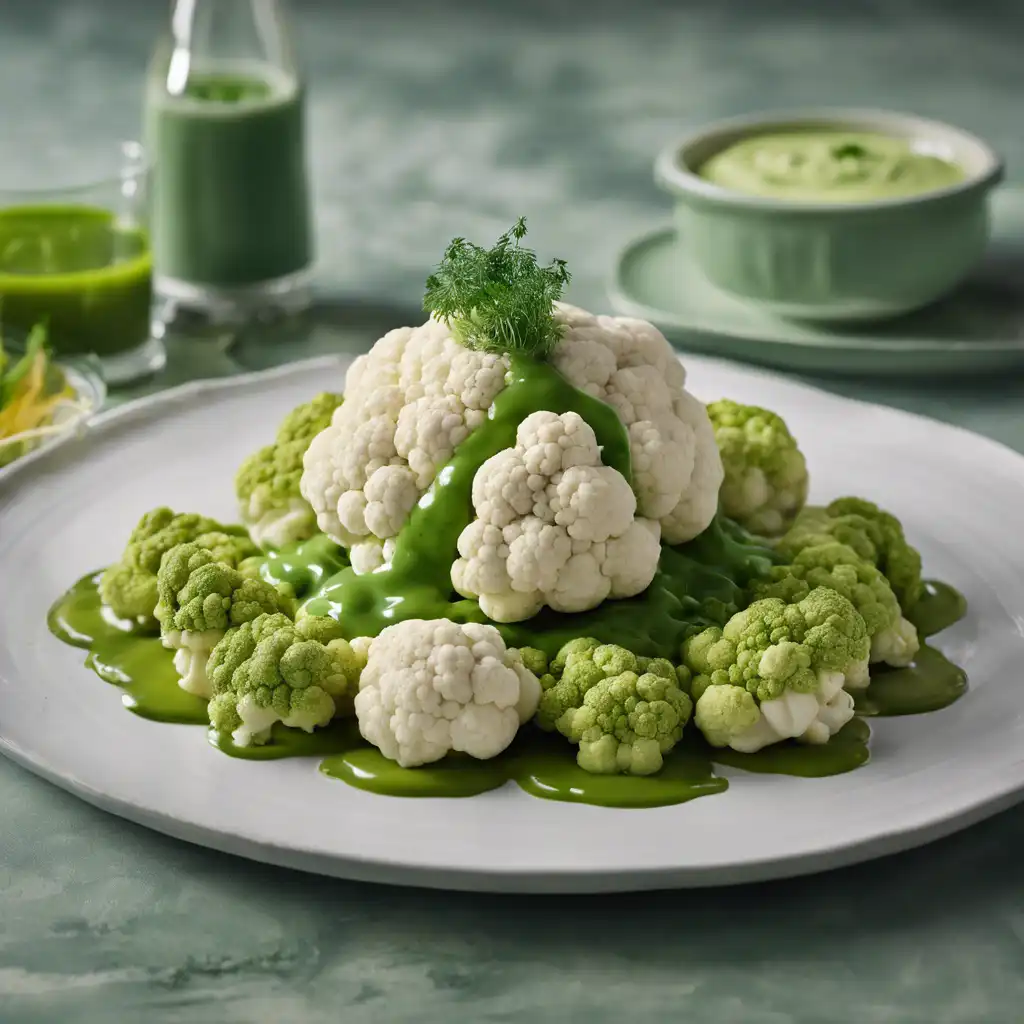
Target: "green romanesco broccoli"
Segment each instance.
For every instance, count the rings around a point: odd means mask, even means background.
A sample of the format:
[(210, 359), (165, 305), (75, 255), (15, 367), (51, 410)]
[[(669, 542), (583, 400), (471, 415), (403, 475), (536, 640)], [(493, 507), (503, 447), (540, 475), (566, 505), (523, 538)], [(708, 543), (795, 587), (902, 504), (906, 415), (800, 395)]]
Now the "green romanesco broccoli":
[(208, 706), (211, 725), (220, 733), (230, 733), (236, 746), (266, 743), (274, 723), (311, 732), (339, 715), (351, 713), (360, 673), (366, 662), (365, 651), (343, 640), (338, 623), (325, 617), (307, 617), (294, 622), (282, 614), (265, 614), (229, 630), (213, 650), (207, 667), (214, 694)]
[(710, 744), (750, 752), (783, 739), (793, 738), (823, 744), (853, 716), (853, 699), (843, 688), (848, 681), (860, 686), (866, 678), (870, 644), (864, 621), (851, 602), (831, 588), (818, 587), (792, 603), (776, 597), (758, 600), (730, 619), (724, 628), (710, 627), (685, 642), (682, 653), (685, 664), (694, 674), (689, 691), (696, 702), (694, 721)]
[[(581, 638), (564, 645), (540, 679), (543, 691), (536, 718), (541, 729), (557, 730), (578, 747), (577, 764), (586, 771), (601, 774), (628, 773), (642, 776), (660, 771), (664, 757), (679, 741), (692, 712), (692, 700), (680, 687), (678, 670), (667, 660), (638, 657), (623, 647), (600, 644), (592, 638)], [(528, 649), (520, 653), (540, 669), (543, 656)]]
[(719, 400), (708, 405), (707, 410), (713, 426), (725, 473), (719, 496), (722, 513), (755, 534), (771, 537), (783, 533), (805, 504), (808, 488), (808, 473), (805, 459), (781, 417), (765, 409), (728, 400)]
[(145, 627), (155, 629), (157, 625), (154, 613), (157, 602), (157, 574), (164, 553), (178, 544), (194, 542), (211, 551), (215, 559), (237, 567), (244, 560), (259, 554), (259, 550), (249, 537), (244, 527), (231, 525), (227, 526), (207, 517), (195, 514), (179, 514), (166, 507), (160, 507), (145, 514), (133, 530), (120, 560), (107, 568), (102, 575), (99, 587), (102, 600), (119, 618), (131, 620)]
[(294, 610), (293, 600), (262, 580), (246, 576), (228, 564), (216, 560), (215, 554), (196, 543), (176, 545), (164, 554), (157, 576), (158, 601), (155, 610), (164, 646), (175, 651), (174, 662), (182, 689), (208, 699), (212, 696), (206, 663), (213, 648), (229, 629), (251, 620), (262, 614), (280, 612), (291, 616)]
[(835, 541), (805, 548), (797, 553), (790, 565), (774, 567), (770, 580), (756, 582), (752, 590), (757, 598), (778, 597), (790, 603), (800, 600), (816, 587), (826, 587), (836, 591), (851, 602), (864, 620), (871, 643), (870, 661), (902, 667), (911, 663), (920, 646), (916, 628), (902, 615), (899, 603), (886, 577), (870, 562), (862, 558), (849, 546)]
[(342, 402), (342, 395), (324, 392), (290, 412), (281, 423), (274, 442), (247, 457), (237, 472), (235, 486), (242, 518), (255, 542), (263, 547), (276, 548), (313, 537), (317, 530), (315, 512), (301, 495), (299, 486), (303, 470), (303, 457), (312, 439), (329, 425), (334, 412)]
[(803, 510), (777, 544), (780, 552), (791, 558), (805, 548), (836, 540), (853, 549), (859, 557), (871, 562), (887, 577), (905, 615), (913, 609), (923, 593), (920, 553), (907, 542), (900, 520), (867, 500), (851, 497), (836, 499), (826, 507), (810, 507)]

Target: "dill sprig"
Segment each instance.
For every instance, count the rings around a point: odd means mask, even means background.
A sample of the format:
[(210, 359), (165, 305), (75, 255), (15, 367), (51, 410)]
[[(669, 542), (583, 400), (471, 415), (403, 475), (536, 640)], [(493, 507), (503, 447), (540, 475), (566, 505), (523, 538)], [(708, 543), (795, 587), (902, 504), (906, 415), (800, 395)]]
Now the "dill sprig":
[(556, 259), (545, 267), (539, 266), (535, 253), (520, 244), (527, 232), (525, 218), (520, 218), (489, 250), (461, 238), (455, 238), (447, 247), (440, 265), (427, 279), (424, 304), (426, 310), (447, 321), (455, 337), (466, 347), (488, 352), (525, 354), (541, 360), (547, 356), (560, 337), (561, 329), (554, 319), (552, 304), (559, 298), (570, 277), (565, 261)]

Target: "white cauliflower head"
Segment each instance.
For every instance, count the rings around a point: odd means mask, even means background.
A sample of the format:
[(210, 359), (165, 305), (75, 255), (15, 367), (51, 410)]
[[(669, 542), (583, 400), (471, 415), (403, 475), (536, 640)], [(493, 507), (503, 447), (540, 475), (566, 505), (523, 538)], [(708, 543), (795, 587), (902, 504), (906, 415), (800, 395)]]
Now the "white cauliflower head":
[(509, 746), (521, 725), (535, 713), (541, 693), (539, 681), (523, 664), (518, 651), (506, 647), (496, 627), (479, 624), (458, 624), (446, 619), (404, 621), (385, 628), (376, 638), (353, 641), (353, 650), (366, 651), (367, 661), (360, 677), (360, 689), (354, 700), (361, 735), (388, 758), (407, 768), (440, 760), (451, 751), (461, 751), (481, 760), (495, 757)]
[(553, 364), (572, 385), (614, 406), (629, 434), (634, 485), (640, 516), (660, 521), (662, 538), (673, 544), (686, 542), (705, 530), (715, 515), (724, 472), (714, 433), (704, 405), (685, 390), (685, 371), (667, 340), (651, 323), (637, 319), (596, 315), (558, 302), (555, 315), (564, 330), (552, 357)]
[(483, 612), (494, 621), (509, 622), (530, 618), (546, 606), (561, 612), (578, 612), (593, 608), (609, 597), (620, 598), (636, 595), (651, 584), (660, 558), (660, 525), (652, 519), (636, 518), (637, 500), (628, 482), (616, 469), (603, 465), (594, 430), (577, 414), (542, 411), (531, 414), (519, 425), (515, 447), (501, 451), (482, 464), (474, 477), (472, 497), (476, 517), (459, 536), (459, 558), (452, 567), (452, 586), (464, 596), (478, 598)]
[(315, 437), (306, 452), (300, 490), (316, 513), (318, 528), (349, 550), (354, 570), (369, 573), (388, 558), (389, 541), (398, 534), (416, 503), (457, 448), (486, 418), (486, 411), (504, 386), (508, 360), (503, 356), (470, 350), (455, 341), (446, 325), (432, 318), (422, 325), (392, 330), (352, 363), (346, 377), (345, 400), (333, 416), (330, 426)]

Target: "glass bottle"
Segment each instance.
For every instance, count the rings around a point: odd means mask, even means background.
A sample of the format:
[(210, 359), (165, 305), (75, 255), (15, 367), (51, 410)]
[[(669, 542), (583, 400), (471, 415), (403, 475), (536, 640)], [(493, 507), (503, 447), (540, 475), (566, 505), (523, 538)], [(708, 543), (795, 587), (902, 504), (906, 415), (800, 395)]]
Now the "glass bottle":
[(309, 302), (309, 271), (314, 257), (305, 143), (305, 83), (297, 63), (283, 0), (175, 0), (169, 31), (157, 46), (150, 65), (145, 100), (145, 139), (153, 166), (151, 224), (156, 292), (173, 307), (195, 311), (216, 322), (244, 321), (271, 313), (297, 311)]

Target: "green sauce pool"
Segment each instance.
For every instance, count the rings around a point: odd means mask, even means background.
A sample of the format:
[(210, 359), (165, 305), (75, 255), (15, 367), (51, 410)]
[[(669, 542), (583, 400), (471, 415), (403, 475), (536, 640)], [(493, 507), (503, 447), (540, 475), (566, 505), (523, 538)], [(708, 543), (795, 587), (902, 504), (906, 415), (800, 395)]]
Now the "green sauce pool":
[(102, 605), (98, 590), (99, 572), (82, 578), (52, 606), (48, 615), (48, 628), (59, 640), (88, 651), (86, 664), (104, 680), (123, 689), (122, 702), (126, 708), (142, 717), (163, 722), (190, 724), (208, 724), (206, 702), (182, 690), (178, 685), (171, 651), (163, 647), (159, 637), (113, 617)]
[[(490, 762), (457, 757), (417, 769), (402, 769), (363, 741), (353, 720), (339, 721), (310, 735), (276, 726), (268, 745), (238, 749), (227, 737), (211, 734), (210, 742), (231, 756), (260, 760), (294, 757), (323, 757), (319, 771), (355, 787), (381, 795), (454, 798), (472, 796), (512, 782), (531, 795), (548, 799), (615, 807), (638, 808), (672, 805), (725, 790), (728, 781), (713, 774), (716, 763), (747, 771), (815, 778), (851, 771), (868, 761), (869, 726), (857, 717), (824, 747), (782, 743), (753, 754), (713, 749), (691, 730), (680, 746), (667, 757), (663, 770), (653, 777), (593, 776), (577, 768), (573, 748), (561, 738), (526, 727), (507, 752)], [(105, 680), (122, 688), (125, 708), (143, 717), (166, 722), (208, 725), (205, 702), (179, 689), (170, 654), (155, 636), (113, 618), (102, 609), (97, 586), (98, 573), (84, 577), (55, 603), (48, 617), (49, 628), (61, 641), (89, 651), (87, 664)], [(862, 700), (864, 714), (905, 714), (944, 707), (962, 695), (966, 682), (963, 672), (930, 647), (911, 669), (880, 672)], [(314, 542), (273, 556), (277, 564), (287, 564), (296, 581), (322, 579), (330, 570), (317, 559), (336, 567), (337, 551), (331, 544)], [(915, 611), (919, 622), (952, 624), (965, 610), (963, 599), (945, 584), (929, 584), (923, 607)], [(707, 538), (707, 557), (720, 556), (733, 541), (724, 533)]]

